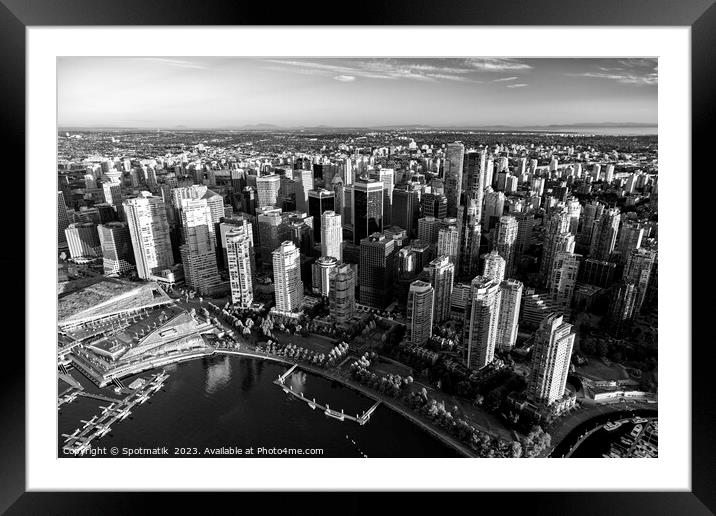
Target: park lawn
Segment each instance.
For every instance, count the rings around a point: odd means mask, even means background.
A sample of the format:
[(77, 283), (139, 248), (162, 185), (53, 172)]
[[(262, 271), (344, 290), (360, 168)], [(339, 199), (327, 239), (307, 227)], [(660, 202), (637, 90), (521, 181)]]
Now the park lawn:
[(602, 380), (607, 381), (616, 380), (631, 379), (628, 373), (625, 369), (614, 363), (608, 366), (598, 357), (589, 357), (589, 363), (576, 368), (576, 372), (594, 380)]
[(282, 344), (286, 344), (290, 343), (303, 348), (320, 353), (327, 353), (336, 345), (337, 341), (328, 337), (314, 334), (311, 334), (305, 337), (295, 334), (290, 334), (286, 332), (274, 331), (275, 338), (272, 340), (275, 340)]
[(388, 374), (399, 375), (404, 378), (412, 374), (412, 370), (409, 366), (392, 362), (379, 357), (373, 361), (368, 369), (376, 374), (380, 376), (384, 376)]

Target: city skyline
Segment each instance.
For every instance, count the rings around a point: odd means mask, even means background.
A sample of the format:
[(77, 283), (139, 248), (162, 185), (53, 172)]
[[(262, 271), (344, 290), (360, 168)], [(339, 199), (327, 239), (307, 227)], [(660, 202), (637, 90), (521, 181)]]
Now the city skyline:
[(57, 60), (58, 84), (58, 127), (76, 128), (219, 129), (263, 128), (425, 126), (440, 128), (455, 127), (529, 127), (596, 125), (655, 125), (657, 121), (657, 58), (537, 58), (423, 58), (155, 57), (64, 57)]

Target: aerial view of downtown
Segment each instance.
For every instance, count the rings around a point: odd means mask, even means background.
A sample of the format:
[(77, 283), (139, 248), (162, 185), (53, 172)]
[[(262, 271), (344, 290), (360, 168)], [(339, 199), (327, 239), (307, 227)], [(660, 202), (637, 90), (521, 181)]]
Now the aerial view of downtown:
[(67, 57), (58, 59), (57, 182), (57, 455), (62, 458), (262, 457), (639, 458), (658, 456), (658, 198), (657, 59), (530, 58)]

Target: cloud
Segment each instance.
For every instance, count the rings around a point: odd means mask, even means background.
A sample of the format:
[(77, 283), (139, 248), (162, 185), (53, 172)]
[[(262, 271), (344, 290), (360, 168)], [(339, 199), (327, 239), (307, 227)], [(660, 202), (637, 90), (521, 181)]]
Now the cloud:
[(517, 84), (510, 84), (505, 86), (508, 88), (517, 88), (526, 87), (529, 85), (524, 83), (519, 83)]
[(141, 58), (135, 58), (145, 62), (152, 62), (178, 68), (193, 69), (205, 70), (208, 68), (206, 66), (193, 61), (181, 59), (157, 57), (139, 57)]
[(653, 72), (643, 75), (627, 72), (622, 73), (612, 72), (584, 72), (586, 73), (572, 74), (567, 74), (572, 76), (593, 78), (613, 80), (623, 84), (640, 85), (638, 86), (650, 85), (654, 85), (658, 84), (658, 76), (657, 72)]
[(519, 71), (523, 71), (532, 70), (532, 66), (512, 58), (466, 58), (466, 64), (476, 70), (488, 72)]
[(588, 71), (580, 73), (571, 73), (566, 75), (577, 77), (595, 78), (616, 81), (623, 84), (642, 86), (654, 85), (658, 85), (658, 63), (657, 59), (643, 58), (630, 58), (626, 59), (621, 59), (616, 62), (621, 66), (597, 66), (595, 71)]
[(264, 68), (278, 71), (323, 76), (346, 82), (360, 78), (387, 80), (405, 79), (428, 82), (445, 81), (468, 82), (478, 83), (482, 82), (473, 76), (475, 69), (464, 64), (463, 60), (434, 59), (434, 63), (419, 62), (408, 59), (340, 59), (319, 61), (289, 59), (265, 59), (267, 64)]
[(516, 80), (519, 78), (517, 76), (513, 76), (511, 77), (507, 77), (495, 79), (491, 82), (504, 82)]

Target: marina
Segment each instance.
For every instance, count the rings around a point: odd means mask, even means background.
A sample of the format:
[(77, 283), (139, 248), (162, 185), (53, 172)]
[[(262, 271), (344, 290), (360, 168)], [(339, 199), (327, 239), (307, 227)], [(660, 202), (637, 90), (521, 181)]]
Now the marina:
[(101, 412), (88, 420), (79, 420), (84, 425), (70, 434), (61, 434), (65, 439), (65, 443), (62, 448), (63, 452), (69, 455), (81, 455), (89, 450), (92, 442), (104, 436), (110, 432), (112, 425), (125, 419), (132, 413), (131, 409), (138, 404), (142, 404), (149, 400), (150, 396), (155, 393), (161, 388), (168, 377), (168, 373), (163, 371), (153, 375), (150, 380), (145, 383), (138, 390), (124, 389), (131, 392), (121, 400), (98, 394), (89, 393), (83, 390), (76, 391), (61, 397), (58, 401), (58, 407), (65, 403), (70, 403), (79, 396), (90, 398), (110, 403), (105, 406), (100, 406)]

